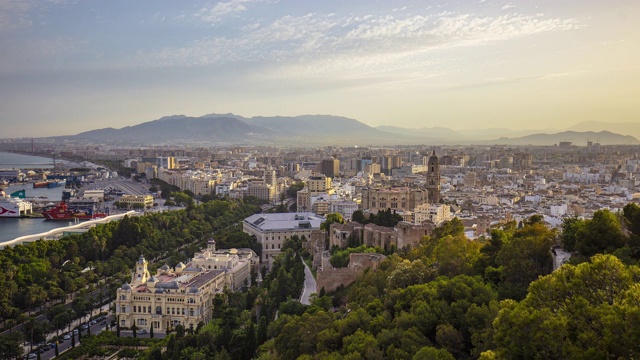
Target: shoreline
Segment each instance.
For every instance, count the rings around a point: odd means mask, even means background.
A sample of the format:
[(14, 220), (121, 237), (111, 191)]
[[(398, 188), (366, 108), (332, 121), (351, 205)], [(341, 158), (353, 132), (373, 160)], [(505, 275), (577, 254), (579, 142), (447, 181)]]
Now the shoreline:
[(99, 219), (91, 220), (68, 226), (56, 228), (42, 233), (21, 236), (12, 240), (0, 243), (0, 249), (5, 247), (32, 241), (43, 240), (51, 240), (58, 239), (63, 232), (76, 229), (89, 228), (93, 225), (107, 223), (114, 220), (118, 220), (127, 215), (131, 216), (139, 213), (133, 210), (123, 213), (109, 216)]

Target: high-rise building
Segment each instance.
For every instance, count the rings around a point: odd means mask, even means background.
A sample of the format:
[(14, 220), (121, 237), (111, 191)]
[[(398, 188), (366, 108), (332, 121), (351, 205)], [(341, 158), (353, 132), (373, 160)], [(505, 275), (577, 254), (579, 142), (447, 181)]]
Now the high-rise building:
[(326, 159), (321, 161), (320, 166), (320, 173), (323, 174), (328, 177), (335, 177), (339, 175), (340, 167), (340, 162), (339, 160), (335, 158), (330, 158), (332, 159)]
[(440, 201), (440, 182), (441, 178), (440, 174), (439, 161), (436, 155), (434, 150), (432, 154), (429, 158), (427, 164), (427, 183), (428, 199), (429, 203), (436, 203)]

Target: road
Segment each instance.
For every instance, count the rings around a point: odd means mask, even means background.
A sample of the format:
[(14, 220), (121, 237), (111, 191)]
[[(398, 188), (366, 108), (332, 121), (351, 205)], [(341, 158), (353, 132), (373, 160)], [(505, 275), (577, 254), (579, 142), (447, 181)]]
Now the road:
[[(55, 357), (55, 349), (51, 348), (40, 354), (42, 360), (46, 360), (51, 359)], [(106, 329), (106, 325), (104, 324), (98, 323), (91, 326), (91, 334), (97, 334)], [(64, 340), (60, 343), (58, 345), (59, 354), (68, 349), (71, 348), (71, 342), (70, 338), (69, 340)], [(111, 315), (106, 317), (106, 324), (109, 324), (113, 320), (113, 316)], [(75, 334), (76, 340), (76, 346), (80, 345), (77, 334)], [(88, 330), (82, 330), (82, 335), (86, 335)], [(35, 355), (35, 349), (34, 352)]]
[(310, 305), (310, 295), (316, 293), (316, 289), (317, 285), (312, 273), (307, 264), (302, 260), (305, 267), (305, 278), (303, 291), (300, 300), (301, 304)]
[(567, 252), (564, 250), (558, 247), (559, 248), (555, 248), (552, 250), (553, 258), (553, 269), (554, 271), (561, 267), (564, 263), (568, 262), (569, 258), (571, 257), (571, 253)]

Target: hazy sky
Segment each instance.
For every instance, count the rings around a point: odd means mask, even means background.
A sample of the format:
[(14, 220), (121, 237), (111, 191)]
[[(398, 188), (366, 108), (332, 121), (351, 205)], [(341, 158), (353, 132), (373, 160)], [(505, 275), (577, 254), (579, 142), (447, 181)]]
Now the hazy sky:
[(345, 0), (234, 0), (226, 1), (102, 0), (98, 1), (32, 0), (0, 0), (0, 137), (37, 136), (72, 134), (96, 128), (127, 126), (173, 114), (199, 115), (232, 112), (243, 116), (266, 115), (332, 114), (351, 117), (373, 126), (385, 124), (407, 127), (445, 126), (456, 129), (497, 126), (515, 128), (564, 128), (581, 121), (640, 122), (640, 0), (521, 0), (399, 1)]

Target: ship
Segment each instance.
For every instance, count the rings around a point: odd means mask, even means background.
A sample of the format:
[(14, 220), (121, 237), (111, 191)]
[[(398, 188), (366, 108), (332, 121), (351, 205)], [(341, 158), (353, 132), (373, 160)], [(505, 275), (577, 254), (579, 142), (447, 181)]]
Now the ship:
[(0, 188), (0, 218), (17, 218), (32, 212), (32, 203), (19, 198), (15, 198), (10, 196), (7, 196), (4, 191)]
[(63, 186), (67, 185), (66, 184), (66, 180), (63, 180), (59, 181), (50, 181), (47, 183), (47, 187), (49, 188), (53, 188)]
[(33, 188), (47, 188), (49, 183), (48, 181), (41, 181), (39, 182), (34, 182), (33, 184)]
[(52, 207), (48, 209), (43, 211), (42, 214), (45, 218), (45, 220), (72, 220), (76, 219), (83, 220), (88, 220), (102, 218), (106, 217), (107, 213), (95, 212), (90, 209), (83, 210), (77, 209), (70, 209), (65, 202), (60, 202), (59, 204)]

